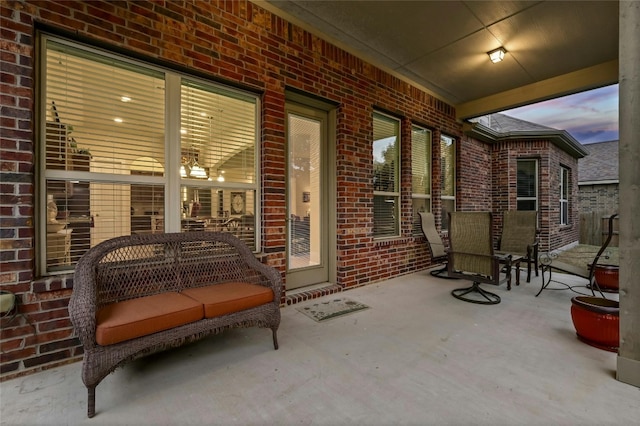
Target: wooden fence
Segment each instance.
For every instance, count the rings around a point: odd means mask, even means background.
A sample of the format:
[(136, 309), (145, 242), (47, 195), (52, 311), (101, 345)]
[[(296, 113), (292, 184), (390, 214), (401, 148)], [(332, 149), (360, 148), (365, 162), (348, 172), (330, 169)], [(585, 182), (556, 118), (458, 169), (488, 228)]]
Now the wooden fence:
[[(580, 232), (579, 243), (584, 244), (600, 246), (605, 241), (608, 234), (608, 222), (610, 215), (605, 212), (599, 211), (598, 212), (580, 213)], [(618, 247), (619, 243), (619, 224), (618, 217), (615, 217), (613, 225), (613, 229), (614, 233), (609, 246)]]

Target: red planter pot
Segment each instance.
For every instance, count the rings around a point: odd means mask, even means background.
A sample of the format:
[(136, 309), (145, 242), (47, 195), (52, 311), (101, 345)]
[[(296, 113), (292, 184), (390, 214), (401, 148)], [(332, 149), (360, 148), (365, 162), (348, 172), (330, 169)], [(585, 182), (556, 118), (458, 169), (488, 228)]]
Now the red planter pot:
[(613, 265), (600, 264), (596, 264), (594, 271), (594, 276), (597, 283), (599, 287), (603, 290), (618, 291), (619, 287), (619, 266)]
[(613, 352), (617, 352), (619, 345), (619, 302), (598, 297), (582, 296), (572, 297), (571, 315), (578, 338), (582, 341), (592, 346)]

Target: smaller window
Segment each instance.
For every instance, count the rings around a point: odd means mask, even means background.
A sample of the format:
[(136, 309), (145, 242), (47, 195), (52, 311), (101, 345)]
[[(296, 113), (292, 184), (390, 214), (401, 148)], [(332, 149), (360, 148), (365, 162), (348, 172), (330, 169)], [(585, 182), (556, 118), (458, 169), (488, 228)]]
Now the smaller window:
[(399, 235), (399, 209), (400, 193), (399, 184), (400, 120), (378, 113), (373, 114), (373, 141), (372, 145), (374, 172), (373, 180), (374, 192), (374, 237), (395, 237)]
[(412, 126), (412, 149), (412, 200), (413, 222), (412, 231), (414, 235), (418, 235), (422, 233), (420, 222), (420, 217), (418, 212), (431, 212), (431, 131), (417, 126)]
[(569, 177), (569, 169), (561, 166), (560, 173), (560, 224), (565, 225), (569, 224), (569, 188), (570, 184)]
[(454, 212), (456, 208), (455, 203), (455, 184), (456, 180), (455, 169), (455, 160), (456, 154), (455, 149), (455, 139), (445, 135), (441, 135), (440, 141), (441, 171), (441, 192), (442, 214), (442, 230), (448, 230), (448, 213)]
[(537, 211), (538, 195), (538, 179), (537, 175), (538, 169), (537, 164), (537, 160), (527, 159), (525, 160), (517, 160), (517, 210), (526, 211)]

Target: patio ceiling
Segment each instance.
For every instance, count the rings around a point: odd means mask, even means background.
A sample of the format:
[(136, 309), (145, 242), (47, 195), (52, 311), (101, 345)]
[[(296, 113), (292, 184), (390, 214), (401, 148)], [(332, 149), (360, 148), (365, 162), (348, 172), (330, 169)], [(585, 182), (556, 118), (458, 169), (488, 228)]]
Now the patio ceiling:
[[(266, 0), (258, 4), (405, 80), (415, 84), (456, 107), (458, 118), (464, 119), (581, 91), (616, 83), (618, 78), (618, 1), (303, 1)], [(486, 52), (501, 46), (508, 50), (504, 61), (496, 64), (491, 63)]]

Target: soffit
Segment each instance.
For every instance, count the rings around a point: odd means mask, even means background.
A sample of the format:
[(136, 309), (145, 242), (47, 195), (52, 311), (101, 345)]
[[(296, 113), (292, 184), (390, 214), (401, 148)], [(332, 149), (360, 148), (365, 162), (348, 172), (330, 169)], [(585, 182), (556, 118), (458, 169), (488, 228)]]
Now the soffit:
[[(268, 0), (259, 4), (310, 31), (424, 89), (456, 107), (461, 118), (497, 111), (529, 103), (606, 85), (617, 82), (618, 36), (618, 1), (612, 1), (298, 1)], [(485, 53), (502, 45), (508, 52), (504, 62), (491, 64)]]

